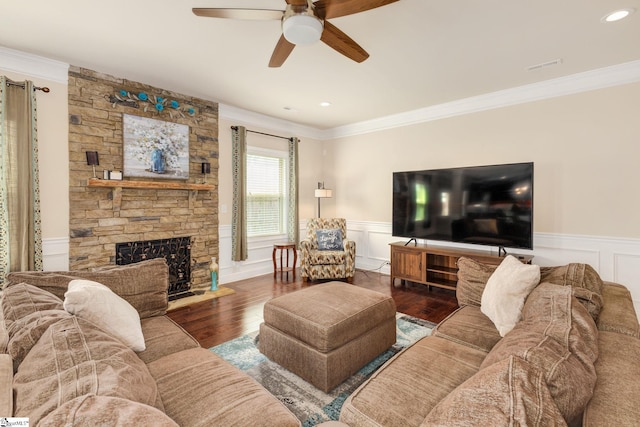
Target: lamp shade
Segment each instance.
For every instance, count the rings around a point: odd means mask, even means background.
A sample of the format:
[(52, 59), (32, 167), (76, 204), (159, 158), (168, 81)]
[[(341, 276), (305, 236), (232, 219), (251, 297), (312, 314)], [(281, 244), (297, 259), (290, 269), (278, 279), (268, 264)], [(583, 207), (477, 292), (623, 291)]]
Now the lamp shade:
[(87, 165), (91, 165), (94, 166), (99, 165), (99, 159), (98, 152), (96, 151), (87, 151), (86, 153)]
[(296, 14), (285, 19), (282, 24), (283, 34), (286, 40), (295, 45), (302, 45), (314, 43), (320, 40), (323, 30), (323, 22), (314, 16), (307, 14)]
[(316, 198), (331, 198), (332, 196), (332, 190), (328, 189), (320, 188), (321, 189), (316, 189), (314, 194)]

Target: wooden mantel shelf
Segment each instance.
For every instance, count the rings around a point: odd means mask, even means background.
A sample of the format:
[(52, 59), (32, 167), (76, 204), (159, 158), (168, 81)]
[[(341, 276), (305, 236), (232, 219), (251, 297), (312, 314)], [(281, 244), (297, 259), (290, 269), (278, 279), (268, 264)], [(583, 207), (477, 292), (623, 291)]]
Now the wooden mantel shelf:
[(185, 183), (175, 182), (145, 181), (112, 180), (109, 180), (90, 178), (88, 181), (88, 187), (117, 188), (126, 188), (149, 189), (163, 189), (186, 190), (212, 190), (216, 187), (212, 184)]

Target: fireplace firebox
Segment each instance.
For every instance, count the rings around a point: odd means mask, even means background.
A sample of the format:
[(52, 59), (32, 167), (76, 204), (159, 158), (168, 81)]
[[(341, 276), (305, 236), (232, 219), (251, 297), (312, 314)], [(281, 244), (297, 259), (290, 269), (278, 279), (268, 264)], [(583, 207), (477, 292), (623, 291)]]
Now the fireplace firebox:
[(139, 262), (145, 260), (156, 258), (165, 258), (169, 267), (169, 299), (174, 299), (193, 294), (190, 292), (191, 282), (191, 236), (131, 242), (116, 243), (116, 265), (124, 265)]

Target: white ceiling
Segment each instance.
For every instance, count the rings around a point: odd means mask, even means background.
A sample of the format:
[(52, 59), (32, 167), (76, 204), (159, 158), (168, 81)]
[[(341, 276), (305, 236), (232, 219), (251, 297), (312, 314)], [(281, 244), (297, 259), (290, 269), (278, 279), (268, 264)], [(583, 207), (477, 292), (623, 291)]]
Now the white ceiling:
[[(405, 0), (355, 15), (330, 20), (369, 52), (370, 58), (359, 65), (320, 42), (311, 46), (298, 46), (281, 68), (269, 68), (267, 64), (281, 32), (279, 21), (247, 21), (196, 17), (191, 11), (191, 7), (235, 7), (284, 9), (285, 0), (121, 0), (99, 1), (75, 0), (2, 0), (0, 11), (0, 45), (83, 67), (320, 129), (328, 129), (419, 109), (460, 99), (494, 92), (640, 59), (640, 0)], [(602, 23), (601, 19), (606, 13), (621, 8), (636, 8), (636, 13), (617, 23)], [(529, 71), (527, 67), (560, 59), (560, 64)], [(320, 107), (322, 101), (332, 102), (331, 107)]]

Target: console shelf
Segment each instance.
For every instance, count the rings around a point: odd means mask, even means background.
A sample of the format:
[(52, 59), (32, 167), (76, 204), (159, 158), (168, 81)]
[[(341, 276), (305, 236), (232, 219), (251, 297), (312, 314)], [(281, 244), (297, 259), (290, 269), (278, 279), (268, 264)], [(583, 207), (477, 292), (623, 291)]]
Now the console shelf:
[[(460, 249), (423, 245), (406, 245), (402, 242), (390, 243), (391, 253), (391, 284), (395, 286), (395, 279), (400, 279), (402, 283), (408, 281), (451, 290), (455, 290), (457, 283), (457, 260), (461, 257), (468, 257), (487, 264), (499, 265), (505, 257), (490, 254), (485, 251)], [(534, 256), (528, 255), (515, 255), (524, 263), (530, 264)]]

